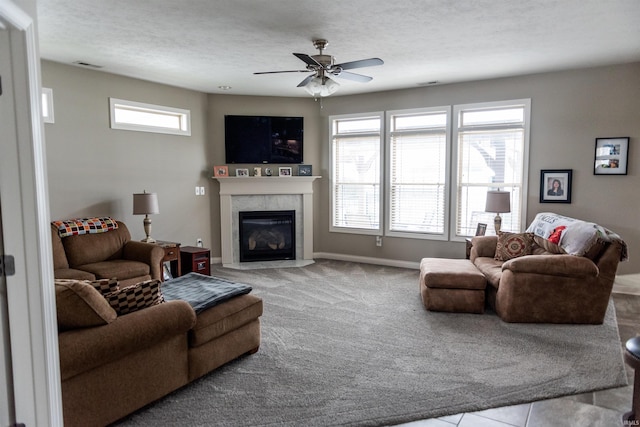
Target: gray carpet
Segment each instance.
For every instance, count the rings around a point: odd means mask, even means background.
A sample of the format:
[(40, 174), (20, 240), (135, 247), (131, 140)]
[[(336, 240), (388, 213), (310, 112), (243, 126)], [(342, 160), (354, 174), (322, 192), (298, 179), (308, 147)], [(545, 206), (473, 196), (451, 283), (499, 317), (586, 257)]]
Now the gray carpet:
[(265, 313), (262, 318), (262, 345), (258, 353), (241, 358), (179, 390), (122, 421), (120, 425), (267, 426), (391, 425), (415, 420), (514, 404), (619, 386), (627, 384), (613, 304), (609, 308), (604, 326), (505, 324), (491, 312), (482, 315), (435, 313), (424, 310), (419, 296), (418, 271), (414, 270), (323, 260), (307, 267), (243, 271), (213, 267), (212, 274), (252, 285), (254, 294), (263, 297)]

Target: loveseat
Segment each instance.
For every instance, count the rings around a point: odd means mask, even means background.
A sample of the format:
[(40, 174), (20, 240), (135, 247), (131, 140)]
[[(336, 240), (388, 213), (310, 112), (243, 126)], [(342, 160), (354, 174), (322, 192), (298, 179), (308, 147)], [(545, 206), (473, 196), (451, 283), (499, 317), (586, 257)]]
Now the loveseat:
[[(502, 233), (498, 236), (481, 236), (473, 238), (470, 259), (485, 276), (488, 283), (486, 291), (487, 301), (501, 319), (508, 322), (572, 323), (587, 324), (601, 324), (604, 319), (619, 262), (627, 258), (626, 243), (614, 233), (597, 225), (550, 213), (538, 214), (525, 233)], [(579, 245), (571, 246), (570, 232), (577, 228), (594, 231), (591, 235), (583, 238)]]
[[(64, 426), (104, 426), (114, 422), (244, 354), (257, 352), (260, 344), (260, 318), (263, 309), (262, 300), (257, 296), (247, 293), (225, 300), (214, 306), (196, 312), (188, 302), (177, 300), (162, 302), (162, 285), (168, 289), (169, 284), (152, 279), (143, 270), (122, 281), (112, 278), (92, 280), (64, 279), (56, 278), (56, 302)], [(63, 242), (58, 241), (58, 257), (62, 249), (86, 250), (95, 254), (107, 253), (102, 249), (93, 246), (104, 244), (119, 248), (116, 253), (138, 252), (137, 262), (142, 263), (150, 271), (161, 262), (151, 252), (141, 255), (150, 244), (139, 245), (129, 240), (125, 225), (118, 222), (118, 229), (96, 234), (89, 234), (77, 244), (61, 246)], [(117, 269), (131, 261), (114, 256), (103, 256), (105, 260), (87, 264), (101, 264), (100, 275), (112, 276), (120, 274)], [(98, 269), (83, 270), (87, 263), (69, 261), (69, 267), (55, 269), (65, 275), (80, 276), (89, 271), (97, 276)], [(109, 263), (114, 264), (114, 271), (106, 268)], [(70, 259), (82, 259), (81, 253)]]
[[(134, 284), (145, 280), (161, 278), (161, 265), (164, 254), (163, 249), (156, 245), (131, 240), (131, 236), (127, 227), (123, 222), (115, 221), (110, 218), (88, 218), (90, 219), (57, 221), (51, 224), (51, 232), (54, 268), (54, 276), (58, 279), (72, 279), (89, 280), (115, 278), (119, 280), (121, 285)], [(95, 232), (97, 228), (101, 228), (99, 232)]]

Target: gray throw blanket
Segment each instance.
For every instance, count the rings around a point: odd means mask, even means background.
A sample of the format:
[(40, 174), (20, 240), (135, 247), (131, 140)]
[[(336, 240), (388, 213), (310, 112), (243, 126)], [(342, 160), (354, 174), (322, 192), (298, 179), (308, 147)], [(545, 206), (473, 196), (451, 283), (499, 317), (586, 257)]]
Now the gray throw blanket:
[(161, 285), (161, 291), (166, 301), (177, 300), (183, 300), (189, 303), (195, 311), (197, 313), (223, 302), (231, 298), (251, 292), (252, 288), (247, 285), (233, 282), (217, 277), (206, 276), (198, 273), (192, 272), (180, 277), (169, 280), (165, 282)]

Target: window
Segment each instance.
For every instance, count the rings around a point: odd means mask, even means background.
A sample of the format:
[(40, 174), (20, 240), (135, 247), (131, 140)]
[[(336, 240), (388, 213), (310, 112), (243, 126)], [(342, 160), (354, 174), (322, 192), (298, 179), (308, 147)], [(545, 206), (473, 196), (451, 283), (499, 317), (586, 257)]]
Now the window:
[(125, 100), (110, 98), (111, 129), (117, 129), (161, 133), (187, 136), (191, 136), (190, 125), (190, 111), (182, 109), (142, 103)]
[(42, 102), (41, 100), (42, 107), (42, 114), (44, 123), (54, 123), (55, 121), (54, 115), (53, 98), (53, 94), (52, 89), (42, 87)]
[(381, 234), (381, 196), (382, 113), (372, 113), (364, 115), (330, 116), (331, 160), (331, 200), (332, 206), (331, 231), (342, 231), (369, 234)]
[(530, 107), (530, 99), (514, 101), (454, 106), (454, 139), (457, 143), (453, 150), (456, 159), (455, 170), (455, 232), (451, 240), (474, 235), (478, 222), (493, 224), (494, 213), (484, 213), (487, 190), (502, 190), (511, 192), (511, 213), (501, 214), (504, 230), (520, 230), (524, 221), (525, 201), (523, 190), (526, 186)]
[(449, 154), (449, 126), (450, 107), (440, 107), (427, 109), (415, 110), (391, 111), (387, 116), (389, 131), (387, 149), (388, 166), (387, 234), (392, 236), (446, 238), (446, 221), (448, 194), (447, 169)]

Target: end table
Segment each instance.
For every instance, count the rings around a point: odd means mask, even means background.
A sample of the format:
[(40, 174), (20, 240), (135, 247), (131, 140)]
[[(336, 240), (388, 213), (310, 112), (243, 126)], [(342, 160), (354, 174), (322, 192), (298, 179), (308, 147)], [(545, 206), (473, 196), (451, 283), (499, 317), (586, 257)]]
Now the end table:
[(163, 271), (163, 266), (165, 262), (170, 262), (171, 273), (173, 277), (178, 277), (182, 275), (181, 272), (180, 246), (181, 244), (176, 242), (162, 241), (156, 241), (155, 244), (163, 248), (164, 252), (164, 256), (161, 262), (161, 271)]

